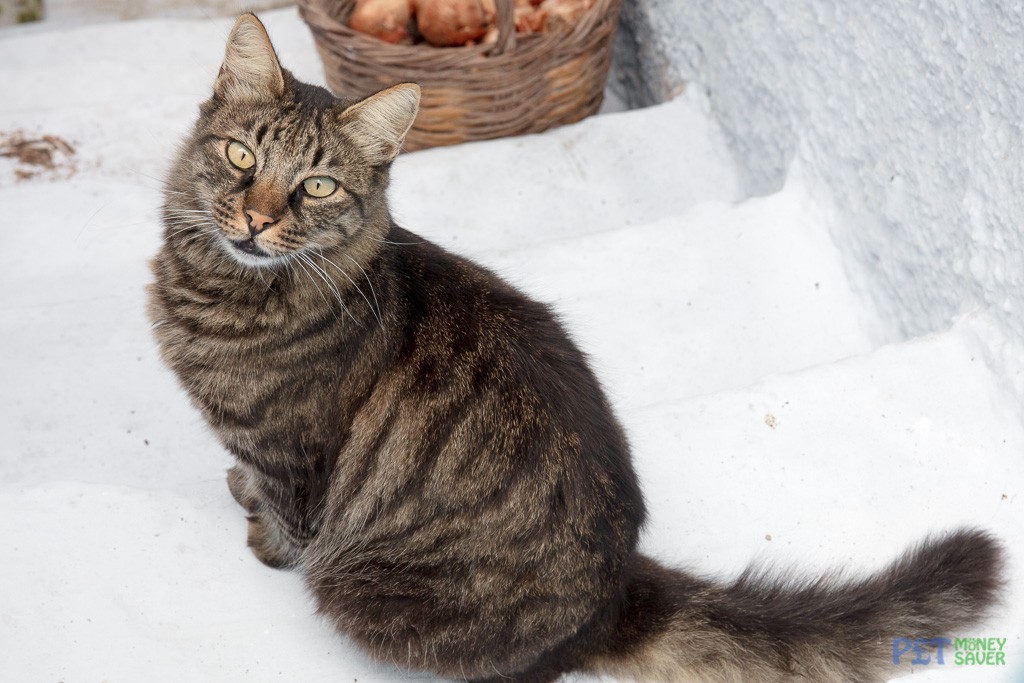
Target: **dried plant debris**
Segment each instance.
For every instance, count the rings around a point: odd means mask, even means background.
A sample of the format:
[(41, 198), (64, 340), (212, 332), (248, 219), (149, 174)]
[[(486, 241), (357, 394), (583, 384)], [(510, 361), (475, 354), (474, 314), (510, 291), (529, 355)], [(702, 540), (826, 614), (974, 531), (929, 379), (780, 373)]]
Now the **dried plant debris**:
[(11, 158), (15, 163), (13, 173), (16, 180), (26, 180), (45, 175), (54, 179), (71, 177), (77, 170), (75, 159), (76, 151), (71, 144), (59, 136), (49, 135), (29, 136), (23, 131), (17, 130), (12, 132), (0, 132), (0, 158)]

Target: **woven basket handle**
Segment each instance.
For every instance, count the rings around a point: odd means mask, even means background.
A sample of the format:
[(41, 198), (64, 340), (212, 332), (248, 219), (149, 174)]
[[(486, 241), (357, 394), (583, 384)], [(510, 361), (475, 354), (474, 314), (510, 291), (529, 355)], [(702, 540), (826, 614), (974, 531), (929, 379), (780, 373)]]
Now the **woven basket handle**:
[(498, 37), (489, 54), (500, 55), (515, 49), (516, 42), (516, 32), (514, 10), (514, 0), (496, 0), (497, 19), (498, 29)]

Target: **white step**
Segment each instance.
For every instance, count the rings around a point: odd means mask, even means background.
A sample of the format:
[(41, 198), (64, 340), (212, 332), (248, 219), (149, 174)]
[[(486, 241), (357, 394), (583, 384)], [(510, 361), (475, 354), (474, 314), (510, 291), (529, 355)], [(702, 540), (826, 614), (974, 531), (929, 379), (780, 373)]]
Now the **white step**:
[(400, 157), (394, 170), (391, 197), (396, 220), (437, 241), (474, 254), (486, 249), (506, 249), (648, 223), (685, 212), (698, 203), (713, 201), (729, 202), (740, 198), (737, 177), (727, 150), (696, 94), (651, 108), (599, 116), (542, 134), (436, 149)]
[(540, 300), (553, 303), (581, 347), (588, 352), (615, 403), (644, 406), (668, 398), (683, 398), (746, 385), (766, 375), (795, 370), (866, 352), (872, 348), (873, 316), (851, 292), (835, 249), (826, 233), (830, 215), (821, 211), (795, 182), (776, 195), (748, 200), (735, 206), (718, 203), (701, 204), (680, 214), (651, 223), (525, 247), (510, 246), (480, 254), (479, 260), (493, 267)]
[[(661, 555), (709, 571), (733, 573), (755, 555), (799, 566), (877, 567), (921, 533), (967, 521), (993, 528), (1020, 549), (1022, 428), (994, 388), (998, 383), (971, 354), (969, 327), (870, 354), (875, 323), (850, 291), (826, 231), (834, 217), (794, 182), (776, 195), (737, 203), (735, 173), (700, 100), (684, 99), (658, 108), (603, 117), (544, 135), (404, 156), (396, 168), (393, 191), (398, 216), (408, 227), (492, 266), (561, 312), (578, 342), (590, 353), (631, 436), (653, 511), (647, 546)], [(0, 158), (0, 202), (8, 228), (0, 231), (0, 377), (0, 450), (0, 545), (8, 550), (0, 623), (0, 671), (13, 680), (406, 680), (417, 677), (369, 662), (316, 618), (297, 576), (263, 568), (244, 547), (245, 518), (228, 494), (222, 477), (229, 461), (155, 354), (143, 307), (148, 262), (158, 243), (158, 180), (216, 71), (230, 19), (212, 21), (151, 21), (44, 32), (0, 40), (0, 80), (14, 96), (0, 100), (0, 129), (61, 135), (77, 148), (75, 171), (18, 183), (12, 165)], [(282, 58), (302, 78), (319, 79), (319, 63), (307, 31), (290, 9), (265, 15)], [(1012, 637), (1020, 661), (1020, 587), (990, 635)], [(1002, 672), (978, 671), (970, 681), (998, 681)]]
[(795, 373), (771, 377), (742, 389), (623, 411), (652, 513), (645, 547), (662, 558), (711, 573), (732, 575), (753, 557), (784, 568), (818, 571), (836, 567), (855, 575), (883, 566), (903, 549), (929, 534), (966, 525), (992, 530), (1010, 550), (1009, 577), (1013, 579), (1006, 603), (991, 623), (954, 635), (1008, 637), (1007, 662), (1016, 663), (1010, 671), (970, 669), (937, 681), (1011, 681), (1010, 672), (1024, 673), (1024, 591), (1017, 583), (1024, 555), (1024, 431), (1011, 396), (981, 358), (986, 351), (979, 337), (983, 321), (968, 318), (946, 332), (882, 348), (867, 355)]

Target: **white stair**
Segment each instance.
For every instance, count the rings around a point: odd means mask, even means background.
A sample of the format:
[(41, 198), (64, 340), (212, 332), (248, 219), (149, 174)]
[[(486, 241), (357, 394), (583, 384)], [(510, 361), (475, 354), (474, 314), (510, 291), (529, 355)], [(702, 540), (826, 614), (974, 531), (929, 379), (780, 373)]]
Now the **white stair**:
[[(924, 534), (968, 523), (988, 528), (1006, 540), (1018, 578), (1024, 539), (1024, 426), (983, 359), (978, 320), (967, 318), (944, 333), (878, 348), (880, 322), (850, 287), (827, 230), (836, 217), (796, 181), (772, 196), (742, 200), (731, 160), (700, 97), (690, 95), (660, 107), (599, 117), (542, 135), (435, 150), (402, 157), (395, 168), (391, 196), (400, 224), (486, 264), (558, 310), (580, 345), (590, 354), (629, 434), (652, 514), (643, 546), (660, 557), (706, 573), (733, 575), (754, 559), (814, 572), (840, 566), (855, 574), (879, 567)], [(293, 681), (398, 681), (428, 679), (369, 661), (318, 619), (297, 575), (266, 569), (244, 548), (245, 520), (223, 483), (229, 460), (157, 358), (144, 312), (147, 263), (159, 241), (157, 182), (217, 69), (229, 21), (163, 20), (6, 36), (0, 43), (0, 82), (17, 96), (0, 100), (0, 132), (18, 129), (66, 137), (76, 147), (76, 169), (18, 182), (13, 164), (0, 158), (1, 253), (6, 257), (0, 273), (0, 433), (0, 544), (7, 552), (0, 595), (0, 668), (6, 680)], [(917, 670), (913, 681), (1012, 681), (1024, 673), (1024, 589), (1016, 582), (999, 617), (969, 635), (1006, 636), (1009, 668)], [(319, 80), (319, 63), (307, 31), (291, 9), (264, 15), (283, 62), (307, 80)]]

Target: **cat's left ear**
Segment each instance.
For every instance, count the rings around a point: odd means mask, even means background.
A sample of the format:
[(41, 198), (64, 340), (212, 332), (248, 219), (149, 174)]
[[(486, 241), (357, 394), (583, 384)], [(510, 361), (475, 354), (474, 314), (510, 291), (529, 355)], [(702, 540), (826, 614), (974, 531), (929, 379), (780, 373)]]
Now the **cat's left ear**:
[(339, 121), (341, 127), (361, 149), (371, 163), (375, 165), (390, 162), (397, 156), (418, 112), (420, 97), (420, 87), (415, 84), (407, 83), (394, 86), (352, 105), (341, 114)]
[(283, 74), (266, 29), (255, 15), (248, 13), (240, 16), (235, 23), (227, 42), (224, 61), (213, 88), (216, 95), (229, 100), (258, 102), (276, 99), (283, 95), (285, 86)]

